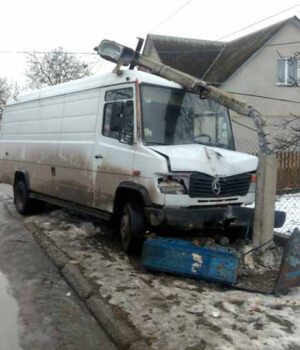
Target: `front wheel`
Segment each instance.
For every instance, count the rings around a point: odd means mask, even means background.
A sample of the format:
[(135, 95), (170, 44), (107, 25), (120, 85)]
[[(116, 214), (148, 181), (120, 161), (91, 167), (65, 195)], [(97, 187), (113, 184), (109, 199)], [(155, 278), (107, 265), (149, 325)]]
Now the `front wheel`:
[(123, 208), (120, 224), (120, 232), (122, 244), (123, 248), (127, 254), (131, 255), (135, 255), (140, 254), (142, 250), (145, 231), (144, 215), (142, 206), (134, 203), (126, 203)]

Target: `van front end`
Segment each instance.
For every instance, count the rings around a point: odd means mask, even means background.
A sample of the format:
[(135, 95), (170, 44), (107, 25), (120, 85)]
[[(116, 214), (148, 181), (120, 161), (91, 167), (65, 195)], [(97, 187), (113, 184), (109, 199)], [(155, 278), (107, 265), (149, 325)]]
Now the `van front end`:
[[(200, 99), (198, 95), (179, 88), (140, 83), (140, 92), (141, 118), (141, 149), (137, 158), (139, 169), (144, 162), (140, 154), (145, 153), (147, 166), (142, 167), (142, 172), (148, 179), (146, 185), (152, 197), (153, 207), (146, 206), (145, 211), (149, 226), (154, 227), (181, 229), (191, 230), (229, 224), (253, 226), (254, 209), (245, 206), (253, 203), (255, 199), (256, 170), (258, 165), (258, 157), (235, 151), (235, 147), (229, 113), (225, 107), (207, 99)], [(281, 227), (284, 221), (284, 215), (276, 213), (275, 227)], [(153, 179), (150, 186), (149, 178)], [(165, 162), (162, 167), (162, 158)]]
[[(206, 227), (213, 227), (224, 226), (233, 223), (237, 225), (248, 225), (252, 223), (254, 212), (253, 208), (246, 207), (243, 205), (253, 203), (255, 198), (255, 185), (256, 181), (255, 166), (253, 166), (252, 171), (246, 171), (234, 175), (229, 171), (228, 176), (224, 175), (224, 167), (220, 168), (215, 165), (215, 175), (204, 173), (210, 169), (210, 162), (211, 158), (207, 158), (205, 162), (199, 162), (199, 157), (195, 157), (193, 161), (191, 160), (190, 165), (186, 164), (187, 169), (194, 169), (191, 171), (172, 171), (165, 173), (153, 173), (153, 180), (156, 190), (156, 194), (153, 199), (155, 205), (151, 207), (146, 207), (145, 212), (148, 223), (150, 227), (171, 228), (185, 230), (195, 230), (202, 229)], [(165, 155), (167, 164), (174, 165), (174, 158)], [(248, 164), (252, 162), (257, 163), (256, 157), (249, 156)], [(207, 164), (203, 170), (199, 163)], [(162, 156), (161, 149), (158, 156)], [(200, 149), (202, 146), (195, 146)], [(181, 153), (177, 151), (177, 156)], [(190, 152), (187, 150), (187, 156)], [(235, 163), (235, 170), (237, 166)]]
[[(160, 198), (156, 205), (145, 207), (145, 213), (149, 227), (156, 228), (183, 230), (199, 230), (209, 227), (228, 227), (229, 225), (246, 226), (251, 230), (254, 218), (254, 208), (245, 205), (254, 203), (255, 197), (255, 192), (256, 176), (254, 172), (248, 172), (236, 175), (226, 176), (212, 176), (204, 173), (196, 172), (172, 172), (165, 174), (154, 174), (154, 180), (158, 194), (154, 197)], [(276, 211), (275, 215), (274, 228), (280, 227), (284, 224), (285, 218), (285, 213)]]

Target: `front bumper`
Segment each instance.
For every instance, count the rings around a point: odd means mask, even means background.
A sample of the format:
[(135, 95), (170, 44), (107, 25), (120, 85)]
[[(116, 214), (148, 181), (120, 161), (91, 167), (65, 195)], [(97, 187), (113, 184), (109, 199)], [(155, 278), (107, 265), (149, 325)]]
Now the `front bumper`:
[[(146, 207), (145, 210), (147, 220), (150, 225), (154, 227), (169, 228), (191, 230), (204, 228), (208, 224), (220, 224), (231, 221), (236, 225), (247, 225), (252, 228), (254, 217), (254, 208), (249, 208), (237, 206), (217, 206), (215, 207), (187, 208), (158, 208)], [(282, 227), (285, 221), (286, 213), (281, 211), (275, 211), (274, 228)]]

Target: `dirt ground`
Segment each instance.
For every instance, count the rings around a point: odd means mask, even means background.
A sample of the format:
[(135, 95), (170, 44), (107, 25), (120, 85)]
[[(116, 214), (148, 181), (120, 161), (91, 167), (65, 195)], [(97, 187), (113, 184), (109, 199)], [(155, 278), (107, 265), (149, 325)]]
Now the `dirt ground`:
[(284, 295), (273, 296), (236, 290), (217, 284), (178, 277), (161, 273), (150, 273), (143, 268), (139, 259), (129, 258), (121, 251), (119, 242), (107, 224), (63, 210), (56, 210), (27, 218), (28, 222), (33, 221), (71, 258), (73, 263), (79, 266), (86, 277), (93, 281), (101, 294), (110, 303), (120, 308), (128, 318), (150, 342), (153, 349), (176, 350), (240, 349), (287, 350), (300, 350), (300, 288), (295, 288)]

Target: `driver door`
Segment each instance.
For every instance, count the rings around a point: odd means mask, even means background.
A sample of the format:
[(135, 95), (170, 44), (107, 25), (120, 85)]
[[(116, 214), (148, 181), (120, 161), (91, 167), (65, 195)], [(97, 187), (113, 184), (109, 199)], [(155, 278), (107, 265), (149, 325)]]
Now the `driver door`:
[(94, 172), (95, 176), (94, 187), (94, 206), (105, 211), (112, 212), (114, 199), (117, 188), (121, 182), (133, 180), (134, 148), (133, 144), (135, 125), (135, 86), (131, 83), (126, 85), (110, 87), (103, 89), (100, 108), (100, 115), (99, 122), (96, 134), (96, 139), (94, 149)]

